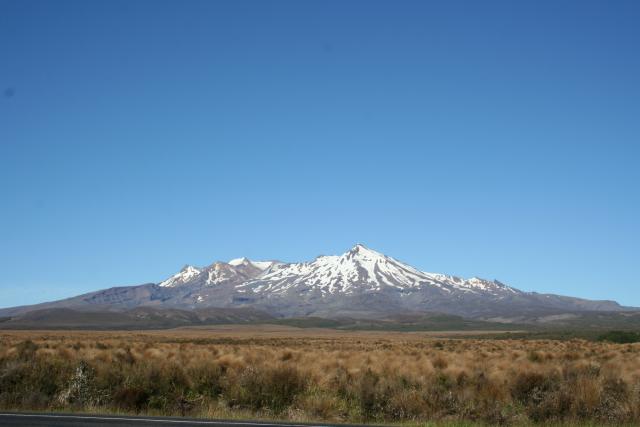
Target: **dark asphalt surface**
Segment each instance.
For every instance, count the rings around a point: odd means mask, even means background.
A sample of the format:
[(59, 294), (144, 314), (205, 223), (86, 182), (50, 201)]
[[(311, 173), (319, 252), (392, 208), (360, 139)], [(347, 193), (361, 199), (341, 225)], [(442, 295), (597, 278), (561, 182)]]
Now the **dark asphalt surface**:
[(169, 426), (200, 427), (204, 426), (227, 427), (295, 427), (330, 426), (330, 424), (306, 424), (261, 422), (226, 420), (214, 420), (177, 418), (122, 416), (71, 414), (48, 414), (14, 413), (0, 413), (0, 426), (18, 426), (22, 427), (31, 426), (65, 427), (92, 426), (127, 427), (154, 426)]

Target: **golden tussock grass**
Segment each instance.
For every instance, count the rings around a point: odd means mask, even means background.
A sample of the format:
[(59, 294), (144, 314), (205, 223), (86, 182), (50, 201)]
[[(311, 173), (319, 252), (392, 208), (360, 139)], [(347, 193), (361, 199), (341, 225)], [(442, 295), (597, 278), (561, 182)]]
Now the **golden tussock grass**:
[(427, 334), (359, 333), (281, 329), (220, 328), (216, 329), (137, 332), (0, 332), (0, 408), (7, 410), (90, 411), (233, 418), (275, 418), (295, 421), (424, 423), (428, 421), (497, 424), (548, 423), (640, 424), (640, 345), (597, 343), (579, 340), (565, 341), (543, 341), (438, 338)]

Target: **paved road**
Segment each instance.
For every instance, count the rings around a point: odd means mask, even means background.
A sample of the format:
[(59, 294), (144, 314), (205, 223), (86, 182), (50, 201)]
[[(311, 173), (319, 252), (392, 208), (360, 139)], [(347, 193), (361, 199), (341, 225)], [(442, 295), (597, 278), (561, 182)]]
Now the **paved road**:
[[(88, 415), (58, 414), (36, 414), (14, 413), (0, 413), (0, 426), (22, 427), (29, 426), (64, 427), (95, 426), (126, 427), (159, 426), (204, 427), (208, 426), (221, 427), (314, 427), (310, 424), (276, 423), (244, 421), (194, 419), (182, 418), (142, 417), (128, 416)], [(320, 426), (330, 426), (325, 424)]]

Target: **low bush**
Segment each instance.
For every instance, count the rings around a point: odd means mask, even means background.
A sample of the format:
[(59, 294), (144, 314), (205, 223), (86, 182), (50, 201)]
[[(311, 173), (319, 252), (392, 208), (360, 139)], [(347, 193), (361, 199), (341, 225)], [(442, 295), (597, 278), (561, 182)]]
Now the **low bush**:
[(629, 331), (610, 331), (603, 334), (598, 337), (598, 341), (604, 341), (621, 344), (634, 343), (640, 342), (640, 333)]
[(238, 374), (227, 379), (223, 392), (231, 404), (254, 409), (267, 409), (277, 413), (281, 412), (292, 403), (295, 397), (304, 390), (305, 382), (302, 376), (295, 367), (286, 365), (278, 365), (274, 367), (259, 366), (261, 367), (252, 366), (248, 367)]

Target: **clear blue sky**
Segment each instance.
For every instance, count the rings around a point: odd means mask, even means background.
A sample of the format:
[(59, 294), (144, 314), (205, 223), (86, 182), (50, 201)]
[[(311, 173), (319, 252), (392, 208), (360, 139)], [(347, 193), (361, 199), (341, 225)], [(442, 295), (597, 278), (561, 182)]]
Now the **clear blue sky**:
[(203, 265), (240, 256), (289, 261), (309, 260), (320, 254), (342, 253), (358, 241), (428, 271), (498, 279), (522, 289), (620, 301), (640, 306), (640, 1), (427, 2), (423, 1), (77, 1), (0, 1), (0, 306), (34, 303), (111, 286), (160, 281), (186, 264)]

